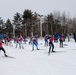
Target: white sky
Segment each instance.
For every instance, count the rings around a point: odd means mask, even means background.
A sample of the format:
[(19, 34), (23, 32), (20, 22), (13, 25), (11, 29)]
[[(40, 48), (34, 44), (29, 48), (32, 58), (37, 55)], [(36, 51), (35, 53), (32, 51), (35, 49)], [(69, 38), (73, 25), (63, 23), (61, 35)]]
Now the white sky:
[(70, 15), (74, 16), (76, 13), (76, 7), (75, 9), (76, 5), (76, 0), (0, 0), (0, 17), (2, 17), (2, 19), (7, 20), (8, 18), (12, 20), (14, 15), (15, 15), (16, 12), (18, 12), (22, 14), (25, 9), (31, 9), (34, 13), (35, 11), (40, 14), (45, 15), (49, 14), (51, 12), (56, 11), (54, 10), (58, 11), (62, 12), (61, 13), (65, 11), (67, 14), (69, 11)]

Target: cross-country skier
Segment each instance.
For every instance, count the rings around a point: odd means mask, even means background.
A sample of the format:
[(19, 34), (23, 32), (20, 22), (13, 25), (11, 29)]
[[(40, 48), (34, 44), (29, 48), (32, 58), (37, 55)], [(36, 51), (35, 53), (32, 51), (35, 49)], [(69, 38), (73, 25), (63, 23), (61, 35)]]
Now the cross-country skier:
[(3, 44), (1, 37), (0, 40), (0, 51), (1, 49), (4, 53), (4, 56), (7, 57), (6, 52), (2, 45), (2, 42)]
[(39, 50), (38, 47), (38, 41), (36, 37), (33, 37), (32, 40), (32, 52), (34, 49), (34, 44), (36, 46), (37, 50)]
[(37, 43), (37, 47), (38, 45), (38, 35), (35, 36)]
[(60, 43), (60, 47), (64, 47), (63, 46), (64, 37), (63, 34), (61, 34), (59, 39)]
[(73, 34), (74, 38), (74, 39), (76, 43), (76, 32)]
[(30, 43), (32, 46), (32, 37), (30, 37), (29, 45)]
[(23, 38), (24, 37), (20, 36), (19, 40), (19, 44), (20, 50), (21, 48), (24, 49), (23, 44)]
[(45, 46), (48, 46), (48, 36), (47, 34), (44, 38), (45, 42)]
[(59, 36), (56, 32), (54, 35), (54, 42), (58, 43)]
[(16, 41), (16, 49), (19, 43), (19, 38), (17, 38)]
[(56, 52), (54, 50), (54, 43), (53, 45), (54, 37), (53, 36), (49, 36), (49, 50), (48, 54), (50, 54), (50, 50), (52, 49), (52, 52)]

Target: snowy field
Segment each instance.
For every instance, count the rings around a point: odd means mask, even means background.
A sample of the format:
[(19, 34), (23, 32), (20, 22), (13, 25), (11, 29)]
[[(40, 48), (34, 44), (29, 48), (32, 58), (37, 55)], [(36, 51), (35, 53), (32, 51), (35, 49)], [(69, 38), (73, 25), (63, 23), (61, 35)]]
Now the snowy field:
[(59, 43), (54, 43), (55, 47), (55, 49), (53, 49), (57, 52), (53, 53), (51, 52), (49, 56), (48, 55), (48, 51), (49, 47), (45, 47), (44, 45), (44, 41), (43, 40), (39, 40), (39, 49), (41, 50), (37, 50), (35, 49), (34, 51), (30, 51), (32, 50), (31, 44), (30, 46), (28, 43), (24, 45), (24, 49), (15, 48), (15, 45), (14, 47), (10, 47), (5, 45), (3, 45), (6, 50), (7, 54), (16, 58), (8, 58), (3, 56), (3, 52), (1, 50), (0, 52), (0, 75), (76, 75), (76, 44), (72, 38), (70, 42), (65, 41), (67, 42), (65, 42), (63, 43), (69, 45), (67, 46), (64, 45), (64, 48), (60, 48), (59, 45)]

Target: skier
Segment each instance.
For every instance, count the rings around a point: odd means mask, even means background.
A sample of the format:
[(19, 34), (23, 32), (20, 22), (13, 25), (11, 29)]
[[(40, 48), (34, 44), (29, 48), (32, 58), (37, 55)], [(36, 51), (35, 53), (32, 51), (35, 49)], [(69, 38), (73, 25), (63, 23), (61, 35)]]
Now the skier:
[(63, 46), (64, 37), (63, 34), (61, 34), (59, 39), (60, 43), (60, 47), (64, 47)]
[(16, 49), (19, 43), (19, 38), (17, 38), (16, 41)]
[(23, 44), (23, 38), (24, 37), (20, 36), (19, 41), (19, 46), (21, 50), (21, 46), (23, 50), (24, 49)]
[(30, 43), (32, 46), (32, 37), (30, 37), (29, 45)]
[(2, 47), (2, 42), (0, 40), (0, 51), (1, 49), (4, 53), (4, 57), (5, 55), (7, 57), (5, 49)]
[(74, 39), (76, 43), (76, 32), (73, 34), (74, 38)]
[(44, 38), (45, 42), (45, 46), (48, 46), (48, 36), (47, 34)]
[(59, 34), (58, 36), (57, 32), (55, 35), (54, 33), (54, 42), (58, 43)]
[(2, 45), (2, 42), (3, 44), (1, 37), (0, 40), (0, 51), (1, 49), (4, 53), (4, 56), (7, 57), (6, 52)]
[(39, 50), (38, 47), (38, 41), (36, 37), (33, 37), (32, 40), (32, 52), (34, 49), (34, 44), (36, 46), (37, 50)]
[(36, 37), (37, 45), (38, 47), (38, 35), (34, 36)]
[(54, 37), (53, 36), (49, 36), (49, 50), (48, 54), (50, 54), (50, 51), (52, 47), (52, 52), (56, 52), (54, 50), (54, 43), (53, 45)]

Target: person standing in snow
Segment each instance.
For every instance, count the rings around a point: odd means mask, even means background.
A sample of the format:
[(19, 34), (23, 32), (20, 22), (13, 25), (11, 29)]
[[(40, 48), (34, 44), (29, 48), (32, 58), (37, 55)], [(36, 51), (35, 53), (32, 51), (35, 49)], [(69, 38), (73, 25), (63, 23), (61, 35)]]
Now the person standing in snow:
[(54, 50), (54, 43), (53, 45), (54, 37), (53, 36), (49, 36), (49, 50), (48, 54), (50, 54), (50, 50), (52, 49), (52, 52), (56, 52)]

